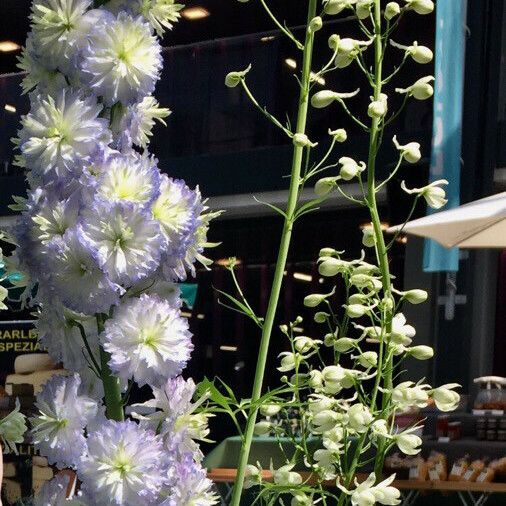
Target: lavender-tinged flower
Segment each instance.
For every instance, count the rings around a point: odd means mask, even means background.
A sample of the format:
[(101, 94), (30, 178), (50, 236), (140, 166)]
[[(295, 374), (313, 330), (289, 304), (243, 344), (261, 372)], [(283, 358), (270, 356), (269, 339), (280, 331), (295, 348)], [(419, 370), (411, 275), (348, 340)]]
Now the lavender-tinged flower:
[(139, 297), (128, 300), (117, 308), (113, 317), (106, 322), (103, 338), (103, 348), (111, 354), (109, 365), (112, 371), (125, 381), (133, 377), (139, 385), (149, 384), (155, 386), (163, 384), (166, 379), (180, 374), (189, 359), (193, 348), (187, 321), (180, 315), (180, 311), (156, 296), (143, 294)]
[(128, 155), (122, 155), (112, 156), (105, 167), (103, 167), (102, 172), (97, 182), (97, 194), (104, 199), (116, 202), (121, 201), (131, 202), (141, 204), (148, 204), (158, 197), (160, 174), (156, 166), (156, 161), (147, 156), (140, 156), (133, 153)]
[(89, 421), (94, 417), (97, 411), (97, 404), (92, 399), (78, 395), (80, 380), (79, 376), (75, 374), (69, 377), (55, 376), (46, 383), (38, 397), (35, 405), (39, 411), (37, 415), (31, 418), (33, 443), (42, 455), (47, 457), (50, 463), (54, 463), (59, 467), (73, 467), (85, 450), (86, 446), (86, 440), (84, 436), (84, 429)]
[(78, 470), (79, 477), (82, 481), (85, 493), (94, 499), (95, 506), (135, 506), (156, 504), (159, 493), (166, 480), (167, 471), (164, 462), (161, 440), (152, 432), (142, 429), (135, 423), (131, 421), (117, 422), (108, 420), (102, 427), (92, 432), (88, 437), (87, 453), (82, 457)]
[(211, 506), (218, 503), (218, 497), (213, 490), (213, 482), (207, 478), (205, 471), (199, 463), (193, 460), (191, 453), (186, 453), (173, 467), (170, 471), (171, 486), (168, 490), (168, 497), (158, 506)]
[(16, 398), (15, 405), (15, 409), (13, 410), (0, 420), (0, 440), (2, 441), (4, 448), (7, 448), (14, 453), (17, 454), (17, 449), (16, 444), (22, 443), (24, 440), (24, 436), (27, 428), (26, 425), (26, 418), (24, 414), (20, 412), (20, 403), (18, 398)]
[(186, 380), (179, 376), (170, 379), (160, 388), (152, 387), (154, 398), (142, 404), (131, 405), (132, 415), (141, 421), (141, 425), (157, 431), (164, 437), (166, 446), (173, 452), (179, 454), (189, 452), (193, 454), (196, 459), (201, 455), (195, 440), (205, 441), (209, 433), (208, 420), (211, 415), (206, 413), (199, 413), (195, 412), (203, 402), (207, 400), (207, 395), (192, 403), (196, 387), (192, 379)]
[(128, 148), (133, 144), (146, 149), (152, 135), (152, 130), (157, 121), (166, 126), (164, 119), (172, 113), (168, 108), (160, 108), (157, 100), (151, 96), (147, 96), (140, 103), (130, 106), (125, 114), (123, 115), (118, 127), (115, 130), (118, 145), (121, 149)]
[(93, 314), (97, 312), (108, 312), (110, 306), (118, 303), (120, 287), (112, 282), (99, 266), (97, 255), (92, 247), (83, 235), (78, 229), (71, 229), (65, 233), (62, 246), (56, 249), (54, 260), (51, 266), (50, 284), (65, 306), (75, 311), (87, 314)]
[(89, 45), (85, 51), (82, 69), (89, 77), (91, 87), (97, 96), (103, 97), (104, 102), (110, 106), (119, 101), (126, 105), (132, 104), (153, 92), (157, 80), (162, 66), (161, 47), (156, 37), (151, 34), (150, 26), (139, 18), (135, 19), (121, 11), (115, 21), (104, 23), (98, 23), (90, 35)]
[(164, 239), (160, 232), (158, 223), (151, 218), (147, 210), (143, 209), (140, 205), (127, 202), (117, 202), (112, 204), (97, 199), (90, 208), (83, 213), (83, 222), (82, 226), (83, 234), (97, 252), (100, 263), (113, 282), (130, 286), (154, 272), (158, 266)]
[(85, 98), (79, 93), (64, 87), (55, 98), (51, 96), (45, 97), (38, 95), (32, 97), (31, 112), (21, 119), (22, 128), (18, 133), (19, 137), (16, 141), (22, 154), (22, 162), (38, 176), (47, 182), (74, 175), (76, 168), (81, 166), (80, 162), (88, 157), (100, 142), (109, 143), (111, 139), (106, 120), (98, 117), (102, 108), (92, 97)]
[(95, 318), (71, 311), (53, 299), (49, 303), (44, 303), (36, 324), (40, 343), (55, 363), (62, 362), (64, 367), (68, 370), (75, 371), (86, 369), (90, 361), (86, 348), (79, 329), (76, 323), (82, 326), (85, 332), (87, 341), (92, 351), (98, 355), (98, 336)]

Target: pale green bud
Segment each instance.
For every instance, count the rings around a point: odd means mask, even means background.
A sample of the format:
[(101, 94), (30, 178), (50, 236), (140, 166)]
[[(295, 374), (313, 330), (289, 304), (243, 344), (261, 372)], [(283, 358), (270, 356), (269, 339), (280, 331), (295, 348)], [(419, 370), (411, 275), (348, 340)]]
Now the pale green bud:
[(328, 258), (319, 264), (318, 270), (321, 275), (327, 277), (331, 277), (343, 272), (347, 270), (349, 265), (348, 262), (341, 260), (337, 258)]
[(281, 407), (280, 405), (270, 404), (265, 404), (260, 406), (260, 413), (264, 416), (274, 416), (280, 412), (281, 411)]
[(336, 15), (340, 13), (345, 9), (351, 6), (356, 0), (328, 0), (325, 5), (324, 8), (325, 13), (331, 15)]
[(418, 289), (413, 289), (411, 290), (405, 291), (403, 295), (406, 300), (412, 304), (418, 304), (422, 303), (426, 301), (428, 297), (428, 293), (424, 290)]
[(335, 426), (339, 420), (338, 414), (332, 411), (328, 410), (324, 410), (319, 412), (314, 416), (313, 420), (313, 424), (318, 430), (318, 432), (326, 432), (330, 430), (335, 427)]
[(354, 348), (355, 346), (356, 341), (353, 339), (348, 337), (344, 337), (336, 340), (335, 339), (334, 345), (334, 349), (339, 352), (341, 353), (345, 353), (350, 350)]
[(308, 406), (309, 411), (313, 414), (328, 410), (331, 410), (335, 403), (332, 398), (321, 396), (310, 398)]
[(432, 97), (434, 92), (433, 88), (430, 83), (430, 82), (434, 80), (434, 76), (427, 76), (420, 79), (415, 82), (411, 87), (411, 93), (414, 98), (418, 100), (424, 100), (428, 99)]
[(310, 141), (306, 134), (301, 133), (297, 133), (293, 135), (292, 141), (295, 146), (300, 147), (314, 147), (318, 144)]
[(369, 227), (364, 227), (362, 231), (363, 235), (362, 240), (362, 244), (367, 247), (374, 247), (376, 243), (376, 238), (373, 227), (371, 226), (367, 226)]
[(225, 85), (230, 88), (233, 88), (239, 85), (246, 75), (250, 70), (251, 68), (251, 63), (245, 70), (241, 71), (234, 71), (227, 74), (225, 80)]
[(311, 294), (305, 297), (304, 300), (304, 305), (307, 307), (315, 307), (322, 303), (326, 299), (334, 294), (335, 290), (331, 290), (333, 291), (327, 294)]
[(309, 31), (312, 33), (319, 31), (322, 28), (323, 24), (322, 17), (318, 16), (312, 19), (309, 24)]
[(432, 13), (434, 9), (434, 2), (431, 0), (408, 0), (408, 7), (413, 10), (418, 14), (422, 15), (426, 15)]
[(367, 302), (368, 297), (367, 297), (363, 294), (358, 293), (356, 294), (352, 294), (348, 299), (348, 304), (361, 304)]
[(346, 311), (347, 315), (351, 318), (357, 318), (362, 316), (365, 315), (368, 310), (367, 306), (366, 306), (359, 304), (352, 304), (346, 306)]
[(350, 278), (350, 284), (351, 284), (360, 288), (365, 288), (371, 285), (374, 278), (367, 274), (356, 273), (358, 274), (353, 274)]
[(326, 383), (339, 383), (344, 379), (345, 375), (345, 370), (340, 366), (338, 365), (326, 366), (322, 371), (323, 378)]
[(368, 107), (368, 113), (369, 117), (381, 119), (385, 116), (388, 110), (387, 99), (389, 98), (383, 92), (378, 100), (372, 100)]
[(384, 297), (381, 302), (383, 309), (384, 307), (387, 311), (391, 311), (394, 307), (394, 302), (393, 298), (389, 297)]
[(336, 250), (332, 248), (327, 247), (320, 249), (319, 254), (320, 257), (323, 257), (336, 255), (338, 254), (337, 250)]
[(329, 37), (328, 42), (328, 44), (329, 48), (335, 51), (336, 51), (339, 46), (340, 40), (341, 40), (339, 35), (335, 34), (333, 34)]
[(337, 99), (338, 97), (337, 93), (330, 90), (321, 90), (314, 94), (311, 99), (311, 105), (316, 108), (325, 108)]
[(268, 435), (272, 428), (272, 424), (269, 422), (264, 420), (264, 421), (257, 422), (255, 425), (254, 430), (255, 435), (259, 436)]
[(368, 368), (375, 367), (377, 364), (378, 359), (378, 355), (376, 352), (372, 351), (368, 351), (363, 353), (358, 357), (358, 361), (362, 367)]
[(457, 384), (448, 384), (437, 388), (432, 391), (431, 395), (438, 409), (444, 412), (452, 411), (456, 409), (460, 402), (460, 395), (456, 392), (452, 390), (461, 386)]
[(373, 0), (358, 0), (357, 2), (356, 9), (356, 13), (358, 18), (362, 20), (368, 18), (370, 14), (372, 5), (373, 5)]
[(396, 16), (400, 14), (401, 10), (399, 4), (396, 2), (390, 2), (386, 5), (385, 9), (384, 14), (385, 19), (390, 20), (394, 18)]
[(325, 312), (317, 312), (314, 316), (314, 321), (317, 323), (321, 323), (319, 324), (325, 323), (330, 316), (330, 314)]
[(335, 141), (341, 143), (346, 141), (347, 139), (347, 134), (346, 130), (341, 128), (342, 129), (332, 130), (329, 129), (328, 133), (333, 137)]
[(315, 194), (320, 197), (324, 197), (330, 193), (335, 189), (336, 185), (337, 177), (325, 177), (320, 179), (315, 183), (314, 190)]
[(417, 345), (407, 349), (408, 354), (418, 360), (428, 360), (432, 358), (434, 354), (434, 351), (432, 347), (424, 345)]
[(415, 41), (412, 46), (409, 46), (407, 51), (413, 59), (418, 63), (422, 64), (426, 64), (432, 61), (433, 57), (433, 52), (427, 47), (423, 46), (419, 46), (417, 42)]
[(358, 163), (350, 157), (342, 157), (339, 159), (339, 163), (341, 166), (340, 171), (340, 175), (343, 180), (349, 181), (355, 177), (365, 169), (365, 164), (362, 162)]
[(369, 424), (373, 423), (373, 417), (367, 407), (361, 404), (355, 404), (350, 407), (348, 411), (349, 423), (350, 427), (360, 433), (365, 432), (367, 429)]
[(308, 382), (310, 387), (314, 389), (321, 388), (323, 384), (323, 376), (321, 372), (316, 370), (313, 370), (309, 372), (309, 378)]
[(324, 337), (324, 342), (325, 346), (329, 347), (333, 346), (335, 340), (335, 336), (336, 337), (334, 333), (326, 333)]
[(416, 163), (420, 160), (421, 156), (420, 145), (418, 142), (411, 142), (405, 145), (401, 145), (397, 140), (397, 137), (394, 135), (393, 139), (392, 139), (395, 146), (400, 152), (402, 157), (403, 158), (410, 163)]
[(295, 464), (288, 464), (280, 468), (273, 473), (273, 480), (276, 485), (287, 486), (294, 486), (302, 484), (302, 477), (299, 473), (291, 471)]
[(312, 339), (306, 336), (298, 336), (298, 337), (294, 339), (294, 346), (297, 351), (301, 353), (306, 353), (316, 346), (317, 342)]

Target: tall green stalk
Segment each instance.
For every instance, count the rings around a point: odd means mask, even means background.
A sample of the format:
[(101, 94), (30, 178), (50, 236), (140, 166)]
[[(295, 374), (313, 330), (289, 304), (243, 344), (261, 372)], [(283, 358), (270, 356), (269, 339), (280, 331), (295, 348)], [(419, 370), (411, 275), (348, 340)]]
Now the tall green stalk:
[[(239, 506), (244, 482), (246, 468), (250, 452), (258, 410), (257, 402), (261, 396), (266, 363), (272, 331), (280, 294), (294, 224), (299, 193), (304, 146), (294, 145), (289, 192), (278, 256), (267, 310), (263, 326), (251, 400), (251, 404), (237, 468), (237, 473), (230, 506)], [(309, 0), (307, 24), (304, 48), (298, 112), (296, 128), (296, 133), (305, 134), (306, 128), (311, 78), (311, 68), (314, 40), (314, 32), (309, 29), (309, 23), (316, 16), (317, 0)]]
[[(109, 419), (123, 422), (124, 418), (123, 403), (121, 393), (120, 380), (113, 375), (109, 367), (108, 362), (110, 358), (110, 354), (108, 353), (100, 346), (100, 355), (101, 377), (104, 389), (104, 394), (106, 409), (106, 414)], [(99, 335), (104, 331), (104, 322), (101, 316), (97, 316), (97, 324)]]

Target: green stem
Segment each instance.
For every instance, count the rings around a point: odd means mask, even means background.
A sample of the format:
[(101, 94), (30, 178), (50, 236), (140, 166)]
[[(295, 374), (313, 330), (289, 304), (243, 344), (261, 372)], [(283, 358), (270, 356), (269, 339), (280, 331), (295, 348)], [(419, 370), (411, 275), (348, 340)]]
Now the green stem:
[[(107, 417), (112, 420), (120, 421), (124, 421), (123, 401), (121, 393), (120, 381), (112, 373), (107, 362), (110, 360), (110, 354), (107, 352), (100, 346), (101, 376), (104, 389), (106, 412)], [(104, 321), (101, 316), (97, 316), (97, 325), (99, 334), (103, 332), (104, 328)]]
[[(246, 468), (248, 461), (258, 410), (257, 402), (261, 395), (266, 363), (271, 336), (290, 245), (297, 204), (304, 147), (300, 146), (294, 146), (289, 192), (286, 213), (269, 301), (262, 333), (251, 399), (251, 407), (249, 411), (245, 434), (241, 448), (236, 477), (230, 506), (239, 506), (244, 482)], [(309, 0), (308, 19), (303, 60), (301, 86), (296, 129), (296, 133), (305, 133), (306, 127), (309, 98), (311, 63), (313, 51), (314, 34), (309, 29), (309, 23), (316, 15), (317, 0)]]

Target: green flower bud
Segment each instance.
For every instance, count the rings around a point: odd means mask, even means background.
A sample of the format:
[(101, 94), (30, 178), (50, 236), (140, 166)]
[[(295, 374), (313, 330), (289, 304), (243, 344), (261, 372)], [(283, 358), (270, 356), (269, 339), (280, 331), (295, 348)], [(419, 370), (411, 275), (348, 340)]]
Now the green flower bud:
[(309, 24), (309, 31), (312, 33), (319, 31), (322, 28), (323, 24), (322, 17), (318, 16), (312, 19)]
[(368, 18), (370, 14), (373, 3), (373, 0), (358, 0), (357, 2), (356, 9), (356, 13), (358, 18), (362, 20)]
[(226, 75), (225, 81), (225, 85), (230, 88), (233, 88), (239, 85), (246, 75), (250, 70), (251, 68), (251, 63), (245, 70), (241, 71), (237, 71), (231, 72)]
[(367, 306), (366, 306), (359, 304), (352, 304), (346, 306), (346, 314), (351, 318), (358, 318), (364, 315), (365, 315), (368, 310)]
[(314, 315), (314, 320), (315, 322), (320, 324), (325, 323), (330, 316), (330, 314), (325, 312), (320, 312), (322, 311), (318, 312)]
[(349, 181), (355, 177), (361, 172), (365, 169), (365, 164), (362, 162), (358, 163), (350, 157), (341, 157), (339, 160), (339, 164), (341, 165), (340, 174), (341, 178), (346, 181)]
[(309, 139), (306, 134), (301, 133), (297, 133), (293, 135), (292, 141), (295, 146), (300, 147), (314, 147), (318, 144), (316, 143), (312, 143)]
[(266, 421), (261, 421), (256, 423), (254, 427), (254, 431), (255, 435), (260, 436), (267, 435), (271, 431), (272, 425), (270, 422)]
[(341, 353), (345, 353), (350, 350), (354, 348), (355, 346), (356, 341), (353, 339), (348, 337), (344, 337), (336, 340), (335, 339), (334, 345), (334, 349), (339, 352)]
[(315, 307), (317, 306), (325, 300), (326, 296), (321, 294), (313, 294), (306, 296), (304, 299), (304, 306), (309, 307)]
[(422, 15), (426, 15), (432, 13), (434, 9), (434, 2), (431, 0), (408, 0), (408, 8), (412, 9), (418, 14)]
[(319, 179), (316, 183), (314, 187), (314, 191), (317, 196), (322, 197), (326, 196), (334, 190), (336, 186), (336, 182), (337, 178), (335, 177), (326, 177)]
[(319, 264), (318, 270), (321, 275), (327, 277), (332, 277), (340, 273), (345, 272), (348, 268), (348, 262), (335, 258), (327, 258)]
[(368, 113), (369, 117), (374, 118), (379, 118), (377, 119), (383, 118), (386, 114), (388, 110), (387, 100), (388, 96), (382, 93), (378, 100), (374, 100), (369, 104), (368, 109)]
[(316, 341), (306, 336), (298, 336), (294, 341), (294, 347), (298, 352), (302, 353), (306, 353), (316, 346)]
[(427, 360), (432, 358), (434, 354), (434, 351), (432, 347), (424, 345), (418, 345), (407, 349), (408, 354), (418, 360)]
[(311, 105), (316, 108), (324, 108), (326, 107), (336, 100), (338, 94), (330, 90), (322, 90), (313, 95), (311, 99)]
[(384, 14), (385, 19), (390, 20), (394, 18), (396, 16), (400, 14), (401, 10), (399, 4), (396, 2), (390, 2), (386, 5), (385, 9)]
[(265, 404), (260, 406), (260, 413), (264, 416), (273, 416), (277, 414), (281, 411), (281, 407), (280, 405), (270, 404)]
[(407, 51), (410, 55), (417, 63), (424, 64), (431, 62), (433, 58), (433, 54), (432, 50), (427, 47), (423, 46), (419, 46), (415, 40), (412, 46), (409, 46)]
[(316, 389), (316, 388), (320, 388), (323, 384), (323, 376), (321, 372), (316, 370), (313, 370), (309, 372), (309, 378), (308, 382), (311, 388)]
[(366, 302), (367, 302), (368, 298), (367, 296), (363, 294), (358, 293), (356, 294), (352, 294), (348, 299), (348, 304), (362, 304)]
[(363, 353), (358, 357), (358, 361), (363, 367), (368, 368), (374, 367), (377, 365), (378, 359), (378, 355), (376, 352), (372, 351), (368, 351)]
[(418, 289), (413, 289), (411, 290), (405, 291), (403, 295), (406, 300), (412, 304), (418, 304), (422, 303), (426, 301), (428, 297), (428, 293), (424, 290)]
[(350, 7), (354, 0), (327, 0), (327, 1), (324, 7), (324, 13), (331, 15), (336, 15), (340, 13), (348, 7)]
[(431, 76), (427, 76), (416, 81), (411, 87), (411, 93), (414, 98), (418, 100), (424, 100), (428, 99), (432, 97), (434, 92), (433, 88), (430, 83), (435, 78)]
[(374, 247), (376, 243), (376, 238), (373, 227), (371, 226), (367, 226), (369, 227), (364, 227), (362, 230), (363, 235), (362, 240), (362, 244), (367, 247)]
[(341, 128), (342, 129), (333, 130), (333, 131), (329, 129), (328, 133), (333, 137), (335, 141), (341, 143), (346, 141), (347, 139), (347, 134), (346, 130)]

